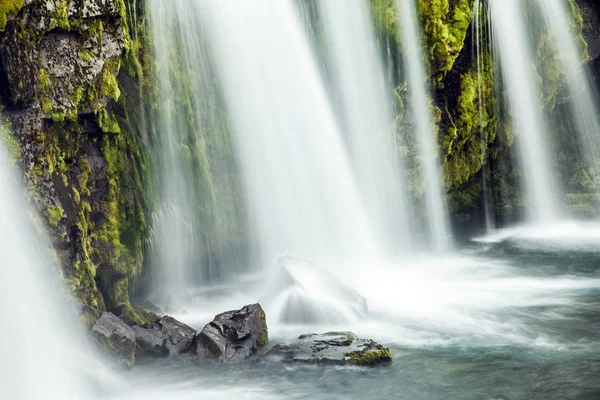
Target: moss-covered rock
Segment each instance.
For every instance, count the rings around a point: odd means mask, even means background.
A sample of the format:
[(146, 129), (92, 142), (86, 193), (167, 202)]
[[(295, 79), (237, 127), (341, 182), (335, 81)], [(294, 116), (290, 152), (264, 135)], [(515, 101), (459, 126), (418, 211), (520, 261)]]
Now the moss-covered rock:
[(418, 5), (421, 22), (424, 45), (427, 50), (427, 57), (432, 86), (439, 88), (443, 87), (443, 81), (448, 71), (452, 69), (455, 61), (463, 48), (472, 17), (471, 4), (470, 0), (419, 0)]
[[(0, 95), (11, 109), (12, 137), (18, 145), (18, 161), (26, 176), (31, 199), (48, 221), (48, 234), (55, 247), (58, 260), (63, 267), (63, 274), (74, 297), (84, 304), (103, 310), (107, 304), (115, 311), (136, 322), (147, 322), (152, 316), (131, 306), (128, 294), (131, 280), (141, 273), (143, 261), (142, 246), (148, 235), (146, 218), (149, 213), (149, 191), (145, 189), (146, 177), (151, 174), (146, 149), (140, 143), (136, 123), (130, 120), (136, 109), (127, 105), (131, 98), (123, 94), (118, 77), (123, 59), (132, 59), (129, 50), (132, 46), (124, 0), (40, 0), (25, 3), (14, 12), (0, 36), (0, 81)], [(99, 265), (109, 265), (120, 273), (110, 275), (98, 274)]]
[(361, 366), (373, 366), (392, 361), (392, 354), (389, 349), (370, 339), (357, 339), (356, 335), (349, 332), (329, 332), (322, 334), (307, 334), (299, 336), (297, 340), (291, 343), (279, 344), (273, 347), (267, 354), (270, 359), (291, 362), (328, 364), (342, 365), (347, 364)]

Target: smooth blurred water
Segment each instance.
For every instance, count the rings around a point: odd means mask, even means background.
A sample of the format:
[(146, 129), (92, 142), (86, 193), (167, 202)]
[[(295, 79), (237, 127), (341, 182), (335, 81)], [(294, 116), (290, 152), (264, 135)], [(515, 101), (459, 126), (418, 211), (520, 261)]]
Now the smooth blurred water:
[(532, 222), (549, 221), (559, 218), (561, 212), (558, 204), (560, 183), (553, 173), (553, 167), (556, 156), (550, 128), (545, 122), (542, 115), (541, 88), (536, 83), (533, 67), (535, 63), (532, 51), (528, 22), (524, 15), (523, 4), (520, 0), (493, 0), (489, 2), (491, 20), (494, 26), (494, 34), (493, 39), (498, 52), (496, 59), (499, 63), (506, 87), (510, 116), (519, 150), (518, 156), (523, 168), (523, 179), (524, 189), (529, 206), (529, 218)]
[[(256, 360), (237, 365), (201, 366), (189, 361), (162, 361), (138, 367), (131, 375), (131, 384), (152, 394), (181, 390), (193, 399), (193, 393), (221, 391), (215, 398), (252, 398), (256, 397), (306, 399), (500, 399), (599, 399), (600, 352), (600, 242), (590, 240), (585, 250), (580, 249), (577, 241), (559, 240), (560, 231), (567, 240), (578, 224), (564, 223), (573, 229), (557, 229), (552, 242), (546, 234), (547, 229), (516, 228), (495, 236), (462, 241), (458, 252), (441, 257), (425, 257), (399, 260), (393, 265), (371, 265), (367, 272), (341, 270), (337, 277), (350, 287), (359, 290), (369, 301), (369, 316), (353, 323), (310, 325), (286, 324), (271, 322), (269, 304), (265, 305), (271, 341), (270, 345), (289, 340), (302, 333), (349, 329), (362, 337), (371, 337), (390, 347), (394, 354), (392, 365), (373, 368), (318, 366), (303, 366)], [(197, 308), (177, 317), (200, 329), (216, 312), (257, 300), (256, 287), (247, 282), (241, 286), (251, 289), (246, 293), (237, 285), (223, 286), (202, 297)], [(583, 230), (600, 232), (600, 227), (587, 226)], [(237, 293), (237, 298), (231, 299), (231, 292)]]

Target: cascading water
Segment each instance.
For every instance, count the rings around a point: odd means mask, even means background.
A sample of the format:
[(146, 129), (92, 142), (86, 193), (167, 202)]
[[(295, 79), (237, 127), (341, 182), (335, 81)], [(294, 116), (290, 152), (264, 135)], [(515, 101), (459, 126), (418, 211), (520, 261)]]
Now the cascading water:
[(368, 215), (373, 224), (379, 243), (389, 242), (392, 248), (406, 248), (410, 243), (412, 234), (408, 216), (407, 206), (410, 200), (405, 198), (407, 194), (403, 182), (404, 178), (396, 148), (395, 133), (395, 117), (392, 111), (392, 99), (388, 89), (391, 83), (385, 81), (385, 74), (376, 45), (374, 30), (367, 1), (363, 0), (320, 0), (319, 4), (322, 17), (332, 75), (338, 100), (341, 105), (341, 117), (343, 130), (348, 138), (352, 163)]
[(163, 294), (181, 293), (183, 289), (190, 287), (191, 278), (199, 278), (205, 282), (223, 277), (225, 267), (219, 268), (217, 264), (233, 269), (241, 263), (239, 255), (245, 232), (245, 218), (242, 212), (228, 127), (206, 53), (203, 28), (197, 8), (182, 0), (171, 1), (151, 0), (146, 3), (152, 29), (158, 89), (155, 101), (160, 105), (154, 114), (153, 131), (150, 140), (157, 163), (160, 207), (154, 217), (152, 240), (155, 281)]
[[(483, 148), (487, 148), (487, 137), (484, 133), (485, 128), (483, 124), (486, 120), (485, 116), (486, 100), (483, 88), (485, 78), (484, 63), (484, 55), (494, 54), (491, 48), (491, 41), (486, 39), (491, 36), (490, 31), (484, 28), (490, 28), (489, 24), (484, 27), (483, 20), (486, 16), (486, 8), (481, 0), (475, 0), (473, 5), (472, 36), (473, 45), (472, 54), (475, 59), (477, 70), (477, 91), (479, 119), (480, 120), (479, 133)], [(493, 206), (491, 203), (491, 192), (488, 163), (484, 160), (482, 168), (483, 192), (483, 202), (485, 221), (485, 228), (488, 234), (494, 231), (495, 225), (491, 209)]]
[(410, 103), (416, 123), (416, 134), (420, 152), (423, 159), (422, 166), (424, 179), (427, 186), (425, 194), (426, 209), (428, 214), (427, 219), (429, 234), (434, 246), (438, 250), (447, 250), (450, 246), (450, 231), (447, 216), (447, 207), (442, 189), (442, 182), (439, 171), (440, 167), (437, 161), (438, 155), (436, 137), (425, 85), (426, 80), (422, 60), (421, 42), (419, 31), (419, 25), (413, 0), (397, 0), (397, 7), (399, 15), (403, 16), (401, 23), (401, 35), (404, 39), (404, 58), (409, 85)]
[(570, 95), (569, 103), (576, 131), (581, 137), (581, 152), (584, 156), (584, 162), (586, 168), (590, 169), (597, 175), (600, 164), (600, 125), (598, 117), (597, 99), (593, 90), (586, 67), (583, 63), (584, 59), (580, 43), (576, 40), (570, 25), (572, 15), (565, 0), (537, 0), (537, 4), (543, 16), (548, 30), (557, 44), (557, 49), (562, 65)]
[(523, 168), (525, 190), (530, 208), (530, 221), (536, 223), (548, 223), (559, 217), (558, 196), (551, 158), (551, 136), (542, 119), (542, 105), (533, 73), (533, 59), (530, 52), (530, 43), (519, 0), (490, 0), (489, 4), (494, 28), (494, 37), (501, 67), (508, 97), (513, 125), (518, 142), (520, 157)]
[(319, 261), (362, 262), (373, 259), (377, 252), (373, 234), (352, 175), (351, 166), (312, 52), (300, 20), (291, 0), (272, 2), (194, 2), (195, 7), (202, 7), (207, 20), (208, 30), (231, 117), (249, 196), (252, 222), (260, 244), (263, 263), (271, 264), (278, 256), (287, 253)]
[(3, 361), (2, 373), (0, 377), (0, 392), (2, 397), (8, 399), (61, 399), (72, 400), (90, 397), (90, 393), (84, 382), (85, 369), (80, 366), (90, 366), (90, 359), (84, 351), (83, 335), (76, 323), (66, 318), (68, 308), (55, 292), (61, 289), (57, 279), (58, 271), (49, 261), (50, 257), (40, 249), (40, 243), (34, 243), (36, 236), (33, 229), (26, 222), (29, 216), (23, 204), (22, 191), (13, 179), (8, 158), (0, 141), (0, 180), (2, 187), (0, 194), (0, 251), (2, 255), (2, 275), (0, 279), (0, 313), (4, 322), (0, 338), (0, 351)]

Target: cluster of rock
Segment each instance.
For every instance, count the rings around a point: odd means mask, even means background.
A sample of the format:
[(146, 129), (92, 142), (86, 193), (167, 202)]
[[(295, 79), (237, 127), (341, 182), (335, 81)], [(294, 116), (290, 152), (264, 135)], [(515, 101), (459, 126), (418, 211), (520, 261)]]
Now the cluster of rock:
[[(145, 325), (128, 325), (124, 320), (109, 312), (100, 315), (91, 327), (92, 336), (97, 343), (126, 366), (133, 366), (137, 359), (179, 356), (186, 355), (210, 363), (240, 362), (255, 354), (268, 343), (268, 332), (265, 313), (259, 304), (252, 304), (237, 310), (229, 311), (219, 314), (197, 334), (195, 329), (169, 316), (158, 317)], [(84, 307), (81, 314), (87, 321), (90, 317), (89, 307)]]
[[(145, 325), (129, 325), (124, 320), (109, 312), (101, 313), (88, 306), (79, 307), (79, 314), (90, 329), (95, 342), (121, 363), (132, 368), (137, 360), (183, 356), (194, 358), (205, 363), (234, 363), (243, 361), (259, 353), (268, 343), (269, 339), (265, 313), (259, 304), (251, 304), (237, 310), (220, 313), (198, 333), (195, 329), (169, 316), (158, 317)], [(329, 332), (322, 334), (307, 334), (290, 343), (276, 345), (267, 352), (265, 358), (271, 361), (369, 366), (381, 364), (391, 361), (392, 355), (389, 349), (370, 339), (360, 339), (350, 332)]]

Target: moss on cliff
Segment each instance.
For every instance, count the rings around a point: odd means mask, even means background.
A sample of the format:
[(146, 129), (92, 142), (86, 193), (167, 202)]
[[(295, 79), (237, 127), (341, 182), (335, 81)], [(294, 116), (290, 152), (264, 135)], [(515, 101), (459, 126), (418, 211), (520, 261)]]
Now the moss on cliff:
[(23, 5), (25, 0), (0, 0), (0, 32), (2, 32), (6, 29), (7, 18), (9, 14), (17, 14)]
[(421, 22), (424, 45), (427, 50), (427, 58), (432, 86), (438, 88), (442, 88), (444, 78), (453, 66), (464, 45), (472, 17), (471, 6), (469, 0), (419, 0), (418, 6)]

